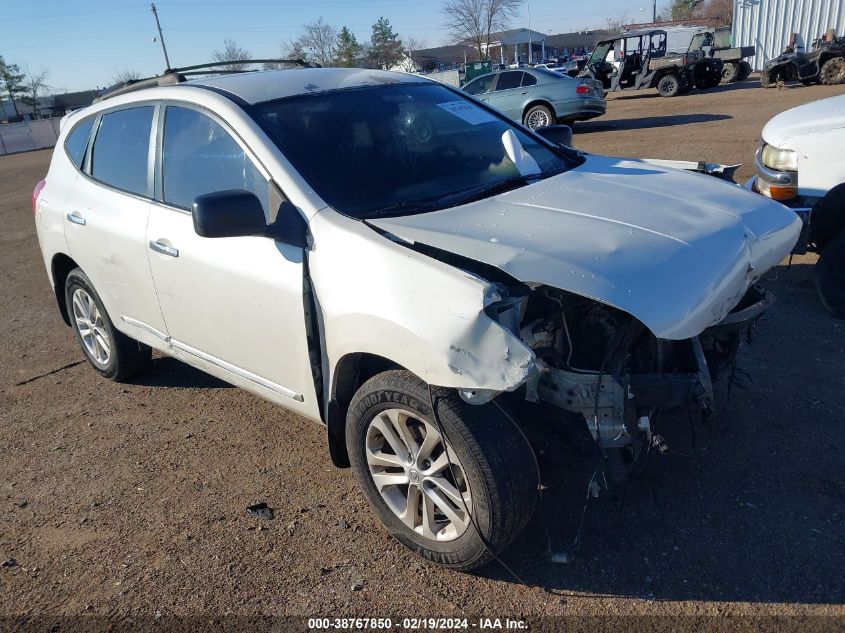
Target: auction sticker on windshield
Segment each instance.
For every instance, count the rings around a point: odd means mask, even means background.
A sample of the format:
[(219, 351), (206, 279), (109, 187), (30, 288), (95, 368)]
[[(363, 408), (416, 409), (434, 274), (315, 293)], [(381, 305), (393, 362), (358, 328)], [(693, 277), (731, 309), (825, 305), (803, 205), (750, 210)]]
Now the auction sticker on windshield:
[(473, 125), (496, 121), (496, 118), (487, 112), (466, 101), (453, 101), (437, 104), (438, 107), (456, 116)]

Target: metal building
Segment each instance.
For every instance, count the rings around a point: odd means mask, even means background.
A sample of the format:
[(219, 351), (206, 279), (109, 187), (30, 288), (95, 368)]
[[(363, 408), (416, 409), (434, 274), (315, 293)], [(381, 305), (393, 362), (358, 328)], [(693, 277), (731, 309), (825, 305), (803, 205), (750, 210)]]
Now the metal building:
[(791, 33), (797, 33), (796, 44), (800, 50), (810, 50), (813, 42), (821, 37), (830, 28), (835, 29), (837, 36), (845, 36), (845, 0), (734, 0), (734, 15), (732, 31), (735, 46), (755, 46), (757, 54), (748, 60), (755, 70), (760, 70), (765, 61), (779, 55), (789, 43)]

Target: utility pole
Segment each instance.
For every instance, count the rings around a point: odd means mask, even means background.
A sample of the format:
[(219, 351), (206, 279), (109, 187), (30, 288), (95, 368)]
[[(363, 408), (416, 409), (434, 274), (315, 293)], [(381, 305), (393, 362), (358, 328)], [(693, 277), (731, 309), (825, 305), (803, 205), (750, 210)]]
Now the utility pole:
[(656, 19), (656, 6), (657, 0), (652, 0), (653, 10), (653, 16), (652, 21), (654, 24), (657, 20)]
[(151, 9), (156, 21), (157, 28), (165, 59), (166, 63), (166, 70), (169, 71), (171, 67), (170, 64), (160, 24), (159, 19), (156, 8), (155, 3), (151, 3)]
[(532, 47), (533, 49), (531, 29), (530, 6), (530, 0), (527, 0), (528, 24), (528, 64), (530, 65), (532, 61), (533, 54)]

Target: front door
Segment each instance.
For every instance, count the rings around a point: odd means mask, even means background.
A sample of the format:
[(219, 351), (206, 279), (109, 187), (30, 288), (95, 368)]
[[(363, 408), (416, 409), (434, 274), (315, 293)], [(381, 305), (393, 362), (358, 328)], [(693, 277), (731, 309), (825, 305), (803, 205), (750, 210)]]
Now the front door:
[(170, 339), (175, 354), (228, 379), (313, 418), (320, 418), (309, 354), (303, 298), (303, 249), (290, 246), (262, 236), (219, 238), (203, 238), (195, 233), (189, 207), (196, 196), (223, 190), (245, 190), (258, 195), (269, 218), (269, 182), (250, 155), (214, 116), (197, 108), (168, 105), (164, 115), (161, 160), (161, 201), (152, 204), (147, 232), (150, 266)]

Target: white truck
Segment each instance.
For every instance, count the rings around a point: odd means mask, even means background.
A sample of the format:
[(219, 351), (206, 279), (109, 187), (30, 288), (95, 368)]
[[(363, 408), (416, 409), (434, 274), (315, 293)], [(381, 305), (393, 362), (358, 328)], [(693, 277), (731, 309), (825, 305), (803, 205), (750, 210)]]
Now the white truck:
[(845, 94), (806, 104), (786, 111), (772, 118), (763, 129), (761, 146), (756, 153), (756, 175), (746, 184), (750, 188), (795, 210), (804, 222), (804, 228), (792, 253), (818, 252), (820, 256), (816, 268), (816, 285), (822, 301), (826, 308), (837, 316), (845, 318), (845, 155), (841, 149), (845, 144)]

